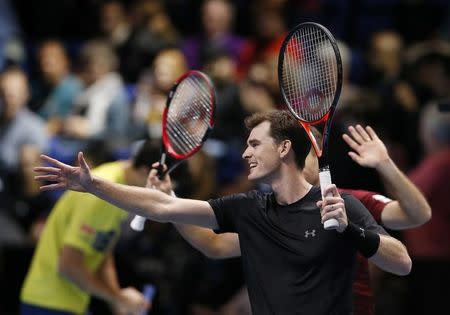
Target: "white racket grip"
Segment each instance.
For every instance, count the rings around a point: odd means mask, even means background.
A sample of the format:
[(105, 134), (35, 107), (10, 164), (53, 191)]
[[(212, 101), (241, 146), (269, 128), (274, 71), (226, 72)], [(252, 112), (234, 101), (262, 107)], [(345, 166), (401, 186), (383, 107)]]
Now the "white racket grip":
[[(330, 170), (329, 172), (329, 168), (320, 171), (319, 174), (319, 178), (321, 190), (322, 198), (326, 197), (324, 194), (325, 188), (332, 184)], [(326, 230), (337, 229), (339, 226), (339, 222), (335, 219), (329, 219), (323, 223), (325, 231)]]
[(145, 223), (146, 219), (147, 218), (137, 215), (135, 215), (135, 216), (131, 222), (130, 225), (131, 228), (136, 231), (142, 231), (144, 228)]

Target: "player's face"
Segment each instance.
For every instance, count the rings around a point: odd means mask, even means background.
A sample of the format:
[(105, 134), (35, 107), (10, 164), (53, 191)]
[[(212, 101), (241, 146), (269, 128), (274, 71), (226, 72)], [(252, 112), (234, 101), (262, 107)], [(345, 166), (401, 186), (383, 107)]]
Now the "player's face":
[(317, 185), (319, 182), (319, 175), (318, 177), (319, 170), (318, 161), (317, 157), (313, 148), (311, 148), (311, 149), (305, 160), (305, 166), (303, 172), (305, 178), (309, 183), (313, 185)]
[(249, 171), (248, 180), (257, 180), (262, 182), (269, 183), (271, 178), (280, 165), (281, 162), (280, 157), (279, 147), (270, 135), (270, 122), (265, 121), (253, 128), (247, 140), (247, 147), (242, 156), (248, 163), (249, 167)]

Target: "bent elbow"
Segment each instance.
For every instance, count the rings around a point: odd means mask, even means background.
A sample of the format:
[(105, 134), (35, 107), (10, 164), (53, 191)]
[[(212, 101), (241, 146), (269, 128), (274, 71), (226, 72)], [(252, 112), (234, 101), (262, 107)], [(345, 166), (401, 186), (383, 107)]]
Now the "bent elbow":
[(211, 241), (207, 247), (203, 249), (203, 254), (207, 257), (211, 259), (219, 259), (230, 258), (229, 254), (218, 236), (212, 241)]
[(401, 266), (401, 267), (398, 273), (399, 276), (404, 276), (408, 275), (411, 271), (412, 267), (412, 261), (408, 254), (402, 261)]
[(408, 275), (411, 271), (412, 267), (412, 261), (405, 247), (404, 246), (404, 250), (402, 252), (401, 256), (398, 258), (396, 270), (393, 273), (399, 276), (404, 276)]
[(416, 209), (414, 212), (417, 213), (416, 221), (415, 224), (416, 226), (420, 226), (428, 222), (432, 217), (432, 212), (431, 208), (428, 203), (425, 202), (421, 207)]
[(424, 216), (423, 220), (424, 220), (423, 224), (424, 224), (431, 220), (432, 216), (432, 211), (430, 206), (427, 206), (426, 210), (424, 212)]

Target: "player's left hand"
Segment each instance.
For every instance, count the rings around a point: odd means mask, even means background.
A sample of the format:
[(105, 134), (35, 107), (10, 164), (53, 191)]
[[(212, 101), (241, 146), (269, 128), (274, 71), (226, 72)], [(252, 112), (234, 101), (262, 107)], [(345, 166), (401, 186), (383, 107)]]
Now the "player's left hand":
[(355, 162), (364, 167), (377, 168), (390, 159), (386, 146), (379, 138), (373, 129), (369, 125), (364, 128), (360, 125), (355, 125), (357, 127), (349, 126), (349, 135), (345, 134), (342, 135), (343, 139), (354, 151), (347, 152), (349, 155)]
[(324, 199), (317, 202), (317, 206), (321, 209), (321, 220), (322, 224), (326, 221), (333, 218), (339, 222), (339, 226), (336, 230), (340, 233), (344, 231), (348, 224), (344, 201), (341, 197), (336, 186), (337, 185), (332, 184), (325, 189), (324, 194), (325, 195)]

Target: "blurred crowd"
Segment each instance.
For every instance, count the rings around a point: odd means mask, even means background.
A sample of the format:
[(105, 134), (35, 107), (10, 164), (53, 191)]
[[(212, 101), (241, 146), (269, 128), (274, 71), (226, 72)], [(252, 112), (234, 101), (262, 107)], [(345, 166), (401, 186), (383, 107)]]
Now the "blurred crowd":
[[(279, 48), (289, 29), (301, 22), (314, 21), (327, 26), (338, 40), (344, 69), (344, 82), (330, 142), (332, 180), (340, 187), (385, 191), (375, 172), (360, 167), (351, 161), (341, 135), (350, 124), (359, 123), (372, 126), (387, 145), (391, 156), (403, 171), (410, 174), (425, 159), (444, 149), (443, 168), (447, 173), (444, 185), (449, 193), (450, 125), (449, 120), (450, 86), (450, 4), (444, 0), (417, 1), (397, 0), (377, 1), (213, 0), (195, 1), (163, 0), (0, 1), (0, 314), (14, 314), (17, 308), (19, 291), (36, 243), (47, 216), (62, 192), (40, 193), (32, 168), (40, 164), (39, 155), (45, 153), (70, 164), (74, 163), (77, 152), (83, 150), (91, 166), (129, 157), (135, 140), (150, 139), (159, 147), (161, 132), (161, 119), (168, 91), (179, 76), (190, 69), (202, 70), (212, 78), (218, 99), (214, 131), (203, 149), (173, 173), (177, 195), (204, 200), (253, 188), (240, 155), (247, 135), (242, 119), (250, 113), (284, 107), (278, 85), (277, 68)], [(115, 252), (120, 282), (141, 288), (146, 282), (155, 284), (158, 292), (151, 313), (168, 315), (187, 314), (200, 315), (239, 314), (230, 304), (243, 283), (239, 258), (224, 261), (207, 259), (184, 242), (171, 225), (149, 222), (141, 234), (125, 228)], [(392, 233), (404, 240), (413, 259), (450, 262), (449, 208), (444, 206), (441, 214), (433, 207), (433, 219), (423, 227), (404, 234)], [(404, 314), (408, 311), (408, 279), (373, 272), (379, 314)], [(91, 307), (93, 314), (107, 314), (107, 308), (94, 299)], [(448, 246), (425, 252), (421, 249), (434, 242), (442, 242)], [(435, 239), (424, 237), (426, 231), (434, 231)], [(438, 115), (447, 115), (444, 122)], [(425, 172), (421, 176), (437, 175)]]

